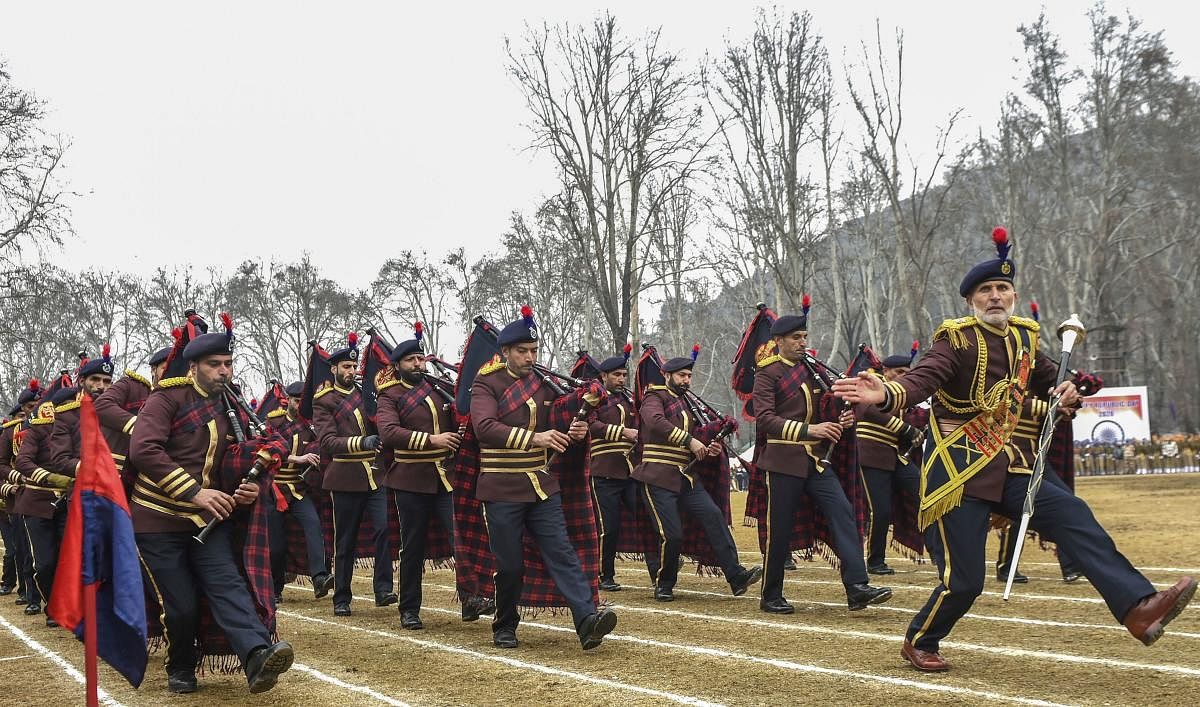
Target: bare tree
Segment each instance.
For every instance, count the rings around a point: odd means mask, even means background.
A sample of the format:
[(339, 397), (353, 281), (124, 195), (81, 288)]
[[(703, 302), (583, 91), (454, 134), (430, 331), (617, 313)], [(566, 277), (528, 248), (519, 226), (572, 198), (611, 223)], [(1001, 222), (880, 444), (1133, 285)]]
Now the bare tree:
[(695, 77), (683, 68), (678, 56), (660, 46), (660, 31), (651, 31), (632, 42), (621, 35), (615, 17), (605, 14), (587, 26), (528, 27), (519, 48), (508, 40), (509, 71), (521, 88), (532, 117), (533, 147), (547, 151), (555, 159), (563, 185), (556, 210), (572, 249), (581, 254), (586, 286), (609, 328), (613, 347), (623, 344), (635, 324), (638, 293), (644, 288), (646, 246), (643, 239), (664, 202), (700, 165), (705, 142), (700, 138), (701, 114), (693, 99)]
[(447, 309), (455, 287), (452, 262), (453, 256), (440, 262), (431, 262), (426, 251), (403, 250), (396, 258), (390, 258), (383, 263), (371, 288), (372, 296), (369, 303), (374, 315), (372, 319), (393, 342), (410, 338), (414, 321), (421, 321), (427, 326), (425, 340), (429, 352), (440, 352), (439, 340), (442, 327), (449, 325)]

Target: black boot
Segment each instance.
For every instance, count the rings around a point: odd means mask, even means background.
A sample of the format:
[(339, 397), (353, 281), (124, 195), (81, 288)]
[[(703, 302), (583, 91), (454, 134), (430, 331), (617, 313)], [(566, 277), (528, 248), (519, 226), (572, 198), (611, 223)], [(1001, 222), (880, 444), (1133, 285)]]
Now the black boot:
[(167, 684), (169, 692), (176, 694), (188, 694), (197, 691), (197, 680), (194, 672), (182, 671), (178, 672), (169, 674)]
[(892, 589), (885, 587), (874, 587), (866, 583), (847, 586), (847, 593), (848, 606), (851, 611), (861, 610), (871, 605), (884, 603), (892, 597)]
[(247, 661), (246, 668), (249, 690), (253, 695), (269, 690), (275, 686), (279, 674), (287, 671), (292, 665), (294, 658), (294, 652), (292, 647), (287, 641), (280, 641), (275, 644), (257, 649), (251, 653)]
[(602, 639), (614, 629), (617, 623), (617, 615), (610, 609), (604, 608), (585, 618), (577, 630), (584, 651), (591, 650), (601, 645)]
[(767, 613), (784, 614), (790, 614), (794, 613), (794, 607), (782, 597), (772, 599), (764, 599), (760, 600), (760, 610)]
[(423, 622), (421, 621), (418, 610), (406, 610), (400, 612), (401, 616), (401, 628), (408, 630), (420, 630), (424, 628)]
[(733, 577), (729, 578), (729, 582), (733, 596), (740, 596), (744, 595), (749, 587), (759, 581), (762, 577), (763, 571), (761, 566), (756, 566), (748, 569), (742, 568), (740, 572)]

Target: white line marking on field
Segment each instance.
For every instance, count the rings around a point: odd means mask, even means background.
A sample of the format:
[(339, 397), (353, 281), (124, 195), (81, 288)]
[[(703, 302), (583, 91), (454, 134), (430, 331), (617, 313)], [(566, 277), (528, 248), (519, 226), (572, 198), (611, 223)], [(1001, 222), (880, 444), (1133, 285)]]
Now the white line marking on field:
[(24, 655), (16, 656), (12, 656), (0, 658), (0, 662), (8, 661), (17, 660), (25, 658), (32, 657), (33, 654), (28, 654)]
[[(964, 616), (969, 618), (999, 622), (1052, 627), (1090, 629), (1127, 632), (1123, 626), (1119, 626), (1045, 620), (1016, 617), (1005, 617), (968, 613)], [(678, 594), (732, 598), (743, 600), (756, 600), (759, 598), (751, 596), (733, 597), (726, 593), (698, 590), (677, 589), (673, 590)], [(918, 610), (884, 604), (872, 606), (871, 611), (887, 611), (912, 615), (916, 614)], [(837, 608), (846, 608), (846, 603), (829, 602), (806, 599), (802, 603)], [(1166, 636), (1194, 639), (1200, 639), (1200, 633), (1181, 632), (1168, 629)], [(625, 584), (623, 587), (650, 591), (651, 587)]]
[(411, 707), (408, 703), (402, 702), (364, 686), (347, 683), (333, 676), (324, 673), (309, 666), (293, 662), (292, 669), (309, 675), (321, 681), (355, 692), (366, 695), (376, 700), (395, 707)]
[[(299, 620), (405, 641), (421, 647), (496, 662), (513, 667), (561, 677), (565, 677), (596, 685), (662, 698), (678, 703), (700, 707), (720, 707), (719, 703), (714, 703), (691, 697), (571, 671), (564, 670), (518, 660), (498, 655), (493, 655), (461, 647), (408, 637), (397, 633), (366, 628), (303, 615), (288, 611), (277, 611), (278, 614)], [(458, 613), (448, 610), (442, 610), (448, 613)]]
[[(899, 678), (869, 673), (863, 673), (794, 662), (789, 660), (767, 658), (707, 647), (677, 644), (621, 634), (609, 634), (606, 639), (633, 643), (652, 647), (676, 650), (694, 654), (756, 663), (798, 672), (812, 673), (851, 678), (867, 681), (939, 692), (964, 695), (1020, 704), (1063, 707), (1056, 703), (937, 683)], [(558, 632), (575, 633), (573, 628), (526, 621), (520, 625)], [(458, 614), (458, 612), (437, 608), (427, 608), (436, 613)]]
[[(1200, 568), (1156, 567), (1143, 566), (1134, 568), (1143, 572), (1166, 572), (1190, 574), (1200, 574)], [(837, 569), (818, 558), (812, 560), (797, 560), (802, 568), (815, 568), (831, 570)], [(919, 567), (932, 565), (932, 561), (927, 558), (923, 565), (918, 565), (908, 558), (902, 557), (887, 557), (886, 561), (897, 565)], [(1059, 563), (1053, 562), (1021, 560), (1020, 566), (1060, 567)], [(762, 552), (744, 551), (738, 551), (739, 556), (755, 557), (761, 560)]]
[[(1023, 657), (1043, 659), (1066, 663), (1093, 664), (1125, 669), (1158, 671), (1191, 676), (1200, 676), (1200, 669), (1171, 665), (1147, 664), (1124, 660), (1083, 656), (1046, 651), (996, 646), (990, 646), (952, 641), (942, 641), (940, 646), (970, 651), (989, 653), (1014, 657)], [(899, 636), (840, 628), (836, 629), (805, 624), (740, 618), (653, 608), (622, 605), (613, 605), (613, 609), (644, 613), (668, 615), (721, 623), (730, 623), (776, 629), (828, 635), (848, 636), (894, 644), (902, 642)]]
[[(51, 661), (59, 667), (78, 684), (86, 686), (86, 677), (67, 660), (29, 636), (2, 616), (0, 616), (0, 624), (37, 653)], [(104, 689), (97, 687), (97, 693), (99, 700), (102, 704), (123, 707), (122, 703), (115, 700)]]

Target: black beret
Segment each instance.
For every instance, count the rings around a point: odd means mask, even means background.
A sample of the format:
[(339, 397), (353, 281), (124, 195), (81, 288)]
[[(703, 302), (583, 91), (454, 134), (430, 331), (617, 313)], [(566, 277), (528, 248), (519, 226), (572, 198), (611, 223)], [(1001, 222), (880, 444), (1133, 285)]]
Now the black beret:
[(75, 399), (79, 392), (80, 388), (72, 386), (72, 387), (61, 388), (53, 393), (50, 398), (49, 402), (56, 406), (60, 405)]
[(90, 359), (81, 366), (76, 375), (76, 379), (83, 379), (89, 376), (99, 374), (112, 376), (114, 371), (114, 365), (109, 357)]
[(170, 354), (173, 347), (165, 347), (155, 352), (149, 359), (149, 364), (151, 367), (156, 366), (166, 361)]
[(691, 357), (676, 357), (666, 361), (662, 367), (662, 371), (667, 374), (687, 369), (692, 369), (696, 362)]
[(898, 354), (894, 355), (891, 355), (883, 359), (882, 364), (884, 368), (890, 368), (909, 367), (912, 363), (912, 357), (907, 354)]
[(408, 356), (415, 353), (424, 354), (423, 343), (421, 339), (414, 338), (398, 343), (391, 353), (389, 358), (391, 362), (395, 363)]
[(598, 370), (603, 373), (607, 373), (626, 368), (628, 357), (623, 355), (608, 358), (599, 363)]
[(993, 231), (992, 238), (998, 257), (984, 261), (971, 268), (960, 283), (959, 292), (961, 297), (969, 297), (980, 284), (989, 281), (1005, 281), (1013, 284), (1015, 276), (1015, 265), (1008, 255), (1011, 247), (1006, 229), (997, 226)]
[(218, 333), (214, 332), (200, 335), (190, 341), (183, 350), (183, 359), (191, 363), (202, 357), (212, 355), (233, 355), (232, 337), (225, 333)]
[(539, 333), (531, 312), (521, 318), (507, 324), (501, 331), (498, 338), (498, 346), (504, 347), (522, 343), (536, 343), (539, 339)]
[(285, 394), (289, 397), (294, 397), (298, 398), (303, 393), (304, 385), (303, 381), (297, 381), (288, 385), (285, 389)]
[(772, 336), (784, 336), (796, 330), (807, 330), (808, 320), (807, 315), (786, 315), (780, 317), (772, 324), (770, 332)]

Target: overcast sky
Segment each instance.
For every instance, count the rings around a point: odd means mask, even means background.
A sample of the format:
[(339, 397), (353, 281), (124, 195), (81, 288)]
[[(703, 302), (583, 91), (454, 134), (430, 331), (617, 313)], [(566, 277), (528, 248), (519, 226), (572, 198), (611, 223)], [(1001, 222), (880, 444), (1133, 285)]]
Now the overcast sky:
[[(435, 255), (460, 244), (475, 254), (492, 248), (514, 209), (530, 209), (555, 188), (555, 175), (547, 158), (529, 152), (522, 96), (504, 69), (504, 36), (519, 36), (525, 22), (585, 21), (607, 6), (629, 34), (662, 25), (667, 44), (693, 62), (750, 32), (754, 14), (749, 3), (619, 2), (569, 9), (565, 2), (439, 3), (222, 3), (58, 3), (5, 1), (0, 18), (0, 53), (15, 81), (50, 102), (50, 127), (71, 137), (67, 176), (82, 196), (73, 205), (77, 237), (55, 258), (73, 267), (99, 265), (143, 273), (163, 264), (190, 262), (206, 267), (250, 257), (292, 259), (307, 249), (343, 285), (367, 286), (375, 269), (359, 269), (364, 253), (384, 257), (402, 248), (425, 248)], [(1036, 20), (1040, 3), (842, 2), (811, 4), (815, 22), (837, 60), (873, 36), (876, 16), (886, 31), (901, 25), (906, 35), (906, 109), (913, 150), (928, 151), (933, 127), (955, 108), (965, 108), (965, 134), (994, 123), (1004, 92), (1018, 88), (1019, 24)], [(1140, 2), (1132, 7), (1148, 29), (1162, 29), (1184, 75), (1200, 73), (1199, 11), (1185, 2)], [(1054, 1), (1048, 13), (1069, 54), (1086, 57), (1087, 3)]]

